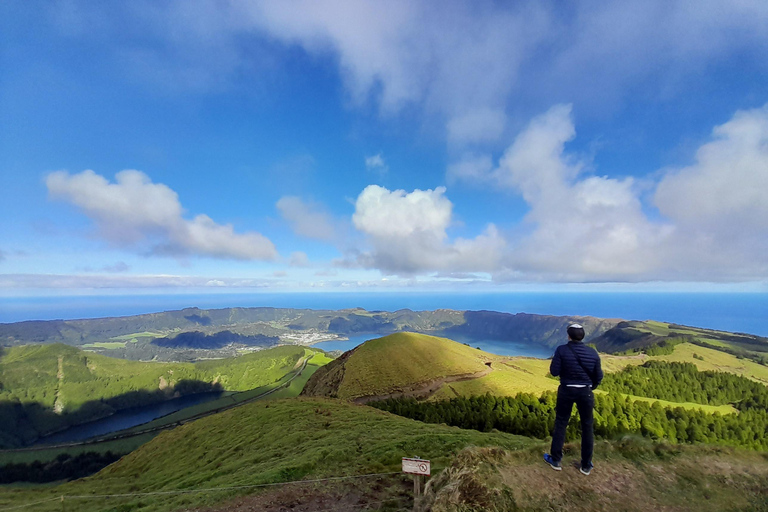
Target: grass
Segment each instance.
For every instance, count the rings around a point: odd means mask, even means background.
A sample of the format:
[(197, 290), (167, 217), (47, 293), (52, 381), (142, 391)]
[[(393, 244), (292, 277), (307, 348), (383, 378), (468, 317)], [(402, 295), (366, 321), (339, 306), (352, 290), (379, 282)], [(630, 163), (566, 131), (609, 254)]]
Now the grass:
[(546, 377), (549, 370), (549, 360), (527, 358), (512, 358), (501, 364), (494, 364), (492, 372), (486, 376), (474, 379), (444, 384), (431, 399), (447, 399), (460, 396), (482, 395), (489, 392), (498, 396), (513, 396), (522, 392), (539, 395), (544, 391), (557, 389), (559, 381)]
[(122, 439), (75, 446), (56, 448), (48, 448), (37, 450), (4, 451), (0, 453), (0, 466), (12, 463), (31, 463), (35, 461), (47, 462), (53, 460), (58, 456), (62, 454), (68, 454), (74, 456), (81, 453), (90, 452), (106, 453), (108, 451), (119, 454), (124, 453), (129, 453), (154, 438), (159, 433), (149, 433), (143, 435)]
[(135, 339), (131, 340), (119, 342), (98, 342), (81, 345), (81, 348), (85, 349), (94, 348), (114, 349), (119, 348), (124, 348), (128, 341), (136, 341)]
[(566, 445), (562, 472), (553, 472), (541, 459), (541, 454), (548, 447), (543, 443), (528, 449), (513, 452), (489, 448), (468, 449), (460, 454), (450, 468), (433, 479), (425, 496), (419, 504), (421, 510), (447, 511), (468, 510), (537, 510), (583, 512), (598, 510), (620, 510), (630, 512), (665, 510), (704, 512), (765, 510), (768, 503), (765, 491), (768, 486), (768, 466), (763, 455), (725, 448), (675, 446), (655, 443), (627, 436), (621, 440), (598, 442), (595, 447), (595, 468), (589, 478), (581, 475), (576, 466), (579, 458), (578, 445)]
[(498, 356), (489, 354), (448, 339), (413, 333), (399, 333), (366, 342), (357, 348), (345, 363), (344, 378), (338, 390), (338, 397), (345, 398), (385, 394), (397, 389), (448, 376), (477, 373), (486, 369), (485, 361), (498, 360)]
[[(301, 375), (293, 379), (294, 372), (287, 374), (276, 383), (242, 392), (227, 393), (221, 398), (186, 408), (138, 426), (115, 433), (117, 435), (144, 431), (148, 429), (170, 426), (210, 411), (255, 399), (262, 400), (273, 400), (298, 396), (308, 380), (320, 366), (331, 360), (322, 352), (311, 349), (305, 349), (305, 356), (309, 361)], [(100, 441), (78, 446), (18, 451), (0, 451), (0, 466), (9, 463), (40, 461), (44, 462), (52, 460), (61, 454), (76, 455), (80, 453), (91, 451), (102, 453), (109, 451), (116, 453), (129, 453), (156, 436), (160, 432), (153, 432), (115, 440)], [(275, 391), (265, 396), (260, 396), (274, 389)]]
[[(698, 409), (708, 413), (731, 414), (739, 412), (731, 405), (721, 405), (717, 406), (701, 404), (689, 402), (674, 402), (658, 399), (620, 393), (621, 395), (629, 398), (635, 401), (642, 401), (651, 404), (658, 402), (663, 408), (672, 408), (681, 407), (688, 410)], [(594, 393), (602, 393), (604, 392), (598, 389)]]
[(3, 385), (0, 395), (0, 401), (36, 402), (47, 408), (52, 408), (57, 396), (64, 405), (64, 411), (71, 411), (90, 401), (108, 398), (138, 390), (154, 391), (166, 387), (171, 388), (181, 380), (192, 380), (219, 384), (226, 390), (243, 391), (275, 382), (292, 369), (305, 352), (304, 347), (284, 346), (252, 353), (241, 357), (192, 363), (162, 363), (129, 361), (86, 352), (67, 345), (54, 344), (50, 345), (32, 345), (8, 348), (0, 360), (0, 381)]
[[(483, 433), (444, 426), (426, 424), (398, 417), (369, 407), (323, 399), (298, 398), (271, 402), (256, 402), (164, 432), (145, 445), (92, 477), (54, 487), (34, 489), (17, 488), (0, 490), (0, 507), (10, 507), (61, 496), (73, 496), (167, 491), (252, 485), (322, 477), (375, 473), (399, 472), (401, 457), (417, 455), (432, 460), (434, 471), (449, 464), (454, 455), (467, 446), (499, 446), (512, 450), (530, 446), (534, 441), (523, 437), (499, 433)], [(255, 491), (232, 490), (197, 494), (147, 496), (105, 499), (71, 500), (68, 509), (86, 512), (109, 509), (153, 511), (209, 506), (238, 494)], [(61, 510), (61, 502), (49, 502), (33, 509), (40, 512)]]
[[(713, 349), (699, 346), (688, 343), (683, 343), (676, 346), (673, 354), (649, 357), (650, 359), (674, 362), (689, 362), (695, 364), (700, 371), (714, 370), (737, 374), (758, 382), (768, 385), (768, 367), (747, 359), (740, 359), (733, 355)], [(694, 353), (704, 358), (702, 360), (692, 358)]]
[(167, 333), (145, 331), (141, 332), (111, 337), (110, 339), (115, 340), (132, 341), (136, 341), (137, 338), (156, 338), (163, 337), (167, 335)]
[[(493, 364), (493, 370), (489, 375), (475, 379), (450, 383), (446, 383), (430, 398), (434, 400), (450, 399), (459, 396), (476, 396), (488, 393), (498, 396), (513, 396), (519, 393), (531, 393), (537, 396), (546, 391), (556, 391), (560, 381), (547, 377), (549, 366), (549, 360), (530, 358), (511, 358), (500, 364)], [(631, 395), (624, 395), (634, 400), (644, 401), (649, 403), (658, 402), (663, 407), (682, 407), (686, 409), (698, 409), (709, 413), (718, 412), (722, 414), (737, 412), (731, 405), (715, 406), (687, 402), (680, 403)], [(602, 393), (599, 389), (595, 392)]]

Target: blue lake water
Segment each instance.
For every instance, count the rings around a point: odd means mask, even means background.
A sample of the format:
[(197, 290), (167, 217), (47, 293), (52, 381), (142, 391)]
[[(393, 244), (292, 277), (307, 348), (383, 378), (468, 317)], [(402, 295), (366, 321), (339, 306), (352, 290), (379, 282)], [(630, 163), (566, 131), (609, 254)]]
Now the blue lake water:
[(416, 293), (412, 292), (348, 293), (314, 293), (194, 294), (27, 297), (0, 297), (0, 322), (12, 322), (28, 320), (67, 319), (133, 315), (191, 307), (210, 308), (239, 307), (279, 307), (325, 309), (360, 308), (392, 311), (405, 308), (416, 310), (432, 310), (441, 308), (461, 310), (490, 310), (513, 313), (521, 312), (556, 315), (587, 315), (605, 318), (620, 318), (628, 320), (644, 320), (651, 319), (687, 325), (768, 336), (768, 293), (697, 293), (601, 292), (579, 293), (575, 292), (477, 293)]
[(133, 427), (188, 407), (220, 398), (223, 392), (207, 392), (189, 395), (163, 402), (146, 406), (121, 410), (110, 416), (99, 420), (75, 426), (63, 431), (39, 439), (35, 444), (54, 444), (75, 442)]

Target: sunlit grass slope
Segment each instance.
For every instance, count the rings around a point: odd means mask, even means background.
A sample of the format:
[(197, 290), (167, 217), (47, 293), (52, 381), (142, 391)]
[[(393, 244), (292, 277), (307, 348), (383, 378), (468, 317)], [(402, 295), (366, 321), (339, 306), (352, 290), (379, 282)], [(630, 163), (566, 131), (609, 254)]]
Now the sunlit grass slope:
[[(761, 383), (768, 385), (768, 367), (744, 358), (739, 358), (733, 355), (713, 349), (703, 347), (688, 343), (683, 343), (675, 347), (673, 354), (649, 357), (650, 359), (674, 362), (689, 362), (695, 364), (700, 371), (714, 370), (737, 374)], [(694, 353), (701, 358), (693, 358)]]
[[(537, 396), (546, 391), (555, 391), (559, 384), (558, 380), (548, 377), (550, 360), (521, 357), (510, 357), (494, 363), (492, 372), (485, 376), (464, 381), (446, 383), (430, 398), (435, 400), (482, 395), (489, 393), (498, 396), (513, 396), (519, 393), (531, 393)], [(755, 378), (768, 368), (748, 360), (739, 359), (731, 355), (689, 344), (680, 344), (675, 347), (673, 354), (649, 357), (643, 354), (635, 356), (617, 356), (601, 354), (602, 365), (606, 373), (619, 371), (629, 365), (639, 365), (650, 359), (659, 360), (696, 363), (700, 371), (711, 370), (725, 371)], [(664, 407), (680, 407), (724, 414), (736, 412), (731, 405), (714, 406), (694, 403), (680, 403), (629, 395), (632, 399), (658, 403)], [(694, 353), (703, 359), (692, 358)]]
[(550, 360), (527, 358), (508, 358), (502, 362), (494, 363), (492, 372), (486, 376), (474, 379), (444, 384), (433, 396), (432, 399), (447, 399), (460, 396), (482, 395), (488, 393), (499, 396), (513, 396), (522, 392), (538, 395), (547, 390), (556, 390), (558, 386), (558, 381), (547, 377)]
[[(499, 357), (448, 339), (413, 333), (397, 333), (388, 336), (368, 341), (355, 349), (346, 356), (327, 366), (329, 373), (318, 372), (315, 377), (321, 379), (325, 377), (339, 380), (326, 386), (318, 394), (326, 393), (347, 399), (366, 396), (381, 395), (441, 378), (478, 373), (487, 369), (485, 362), (501, 359)], [(319, 389), (311, 386), (310, 389)]]
[[(500, 446), (509, 449), (531, 446), (535, 441), (523, 437), (499, 433), (486, 433), (418, 422), (396, 416), (365, 406), (318, 398), (299, 398), (272, 402), (258, 402), (202, 419), (167, 432), (92, 477), (53, 488), (32, 491), (20, 489), (0, 491), (0, 508), (64, 495), (115, 494), (238, 486), (321, 477), (400, 471), (401, 457), (418, 455), (431, 460), (435, 469), (445, 466), (458, 451), (467, 446)], [(237, 493), (257, 492), (241, 490), (179, 496), (153, 496), (83, 500), (68, 504), (74, 511), (99, 511), (107, 509), (134, 510), (174, 510), (184, 507), (208, 505), (231, 497)], [(56, 502), (34, 510), (60, 510), (60, 503)]]

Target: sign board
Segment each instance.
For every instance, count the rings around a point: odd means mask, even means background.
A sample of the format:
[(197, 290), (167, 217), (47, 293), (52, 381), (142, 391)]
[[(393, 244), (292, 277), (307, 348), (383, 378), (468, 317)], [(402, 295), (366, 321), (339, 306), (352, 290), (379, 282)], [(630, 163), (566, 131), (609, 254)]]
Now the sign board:
[(424, 475), (429, 476), (430, 474), (431, 465), (429, 460), (416, 459), (412, 458), (402, 458), (402, 472), (407, 473), (418, 475)]

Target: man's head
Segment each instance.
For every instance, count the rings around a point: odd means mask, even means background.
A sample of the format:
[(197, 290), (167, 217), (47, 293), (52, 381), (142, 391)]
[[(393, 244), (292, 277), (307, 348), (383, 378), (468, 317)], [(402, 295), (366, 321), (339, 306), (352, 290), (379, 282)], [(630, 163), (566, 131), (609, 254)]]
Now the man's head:
[(582, 341), (585, 336), (585, 332), (583, 326), (577, 323), (573, 323), (568, 326), (567, 331), (568, 336), (570, 340), (577, 341)]

